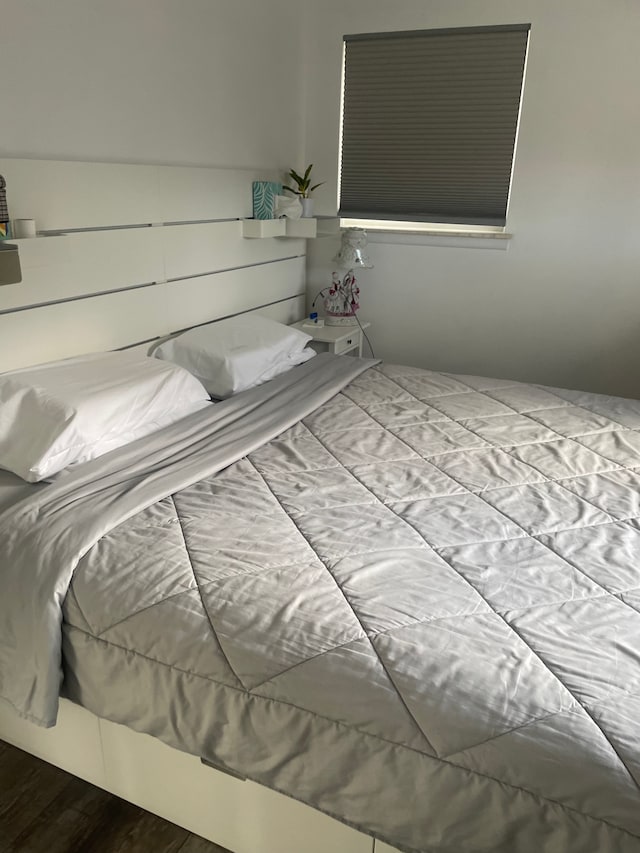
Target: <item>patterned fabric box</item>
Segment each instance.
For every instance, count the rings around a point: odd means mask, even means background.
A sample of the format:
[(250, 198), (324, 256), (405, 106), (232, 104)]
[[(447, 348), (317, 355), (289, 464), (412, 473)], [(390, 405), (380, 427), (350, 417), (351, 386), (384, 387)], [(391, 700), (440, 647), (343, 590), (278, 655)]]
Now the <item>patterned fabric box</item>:
[(275, 206), (276, 196), (282, 194), (282, 184), (276, 182), (264, 181), (255, 181), (253, 184), (253, 218), (261, 220), (271, 219), (275, 218)]

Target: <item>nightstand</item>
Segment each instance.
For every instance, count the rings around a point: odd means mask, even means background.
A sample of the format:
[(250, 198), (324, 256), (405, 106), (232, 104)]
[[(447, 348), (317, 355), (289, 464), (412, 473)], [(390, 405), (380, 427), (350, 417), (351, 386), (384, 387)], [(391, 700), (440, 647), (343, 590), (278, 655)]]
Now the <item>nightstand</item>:
[(361, 357), (363, 348), (363, 330), (370, 326), (370, 322), (363, 322), (359, 325), (349, 326), (317, 326), (313, 324), (306, 325), (303, 320), (293, 324), (294, 327), (314, 337), (310, 345), (318, 352), (327, 352), (338, 355), (342, 355), (353, 352)]

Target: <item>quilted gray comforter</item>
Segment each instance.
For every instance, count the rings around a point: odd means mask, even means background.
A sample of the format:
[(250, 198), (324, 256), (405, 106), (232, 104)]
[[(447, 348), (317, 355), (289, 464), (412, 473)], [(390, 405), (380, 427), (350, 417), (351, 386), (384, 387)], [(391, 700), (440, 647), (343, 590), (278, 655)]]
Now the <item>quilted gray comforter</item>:
[(387, 365), (370, 367), (325, 403), (248, 456), (161, 499), (109, 530), (79, 562), (64, 603), (63, 645), (66, 694), (101, 716), (130, 725), (302, 800), (405, 850), (444, 853), (636, 853), (640, 852), (640, 403), (599, 396)]

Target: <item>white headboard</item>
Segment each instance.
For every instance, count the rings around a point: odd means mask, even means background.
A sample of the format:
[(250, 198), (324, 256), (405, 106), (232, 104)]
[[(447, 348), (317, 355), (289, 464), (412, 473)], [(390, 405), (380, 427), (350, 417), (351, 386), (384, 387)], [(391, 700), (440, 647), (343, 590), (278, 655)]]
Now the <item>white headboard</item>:
[(278, 179), (276, 174), (263, 171), (0, 159), (0, 174), (5, 176), (10, 217), (35, 219), (39, 237), (12, 241), (19, 247), (23, 282), (0, 287), (0, 371), (83, 353), (145, 343), (171, 332), (253, 309), (284, 323), (300, 319), (304, 312), (305, 240), (286, 238), (244, 239), (240, 219), (252, 216), (252, 181)]

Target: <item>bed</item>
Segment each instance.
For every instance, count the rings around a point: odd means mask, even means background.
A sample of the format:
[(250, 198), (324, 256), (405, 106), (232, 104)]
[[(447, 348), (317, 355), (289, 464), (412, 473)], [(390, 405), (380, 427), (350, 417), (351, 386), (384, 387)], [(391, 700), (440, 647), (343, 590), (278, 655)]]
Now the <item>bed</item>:
[[(23, 654), (10, 665), (38, 673), (37, 688), (9, 696), (15, 710), (0, 712), (1, 735), (240, 853), (339, 850), (344, 853), (399, 850), (426, 853), (637, 853), (640, 849), (640, 703), (639, 530), (640, 402), (333, 356), (319, 356), (289, 372), (88, 463), (48, 486), (26, 486), (8, 475), (0, 479), (0, 538), (5, 596), (0, 605), (5, 656), (8, 633)], [(60, 659), (65, 676), (58, 707)]]

